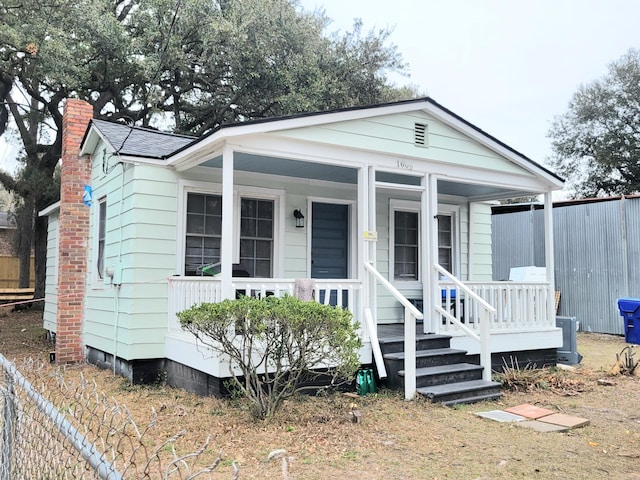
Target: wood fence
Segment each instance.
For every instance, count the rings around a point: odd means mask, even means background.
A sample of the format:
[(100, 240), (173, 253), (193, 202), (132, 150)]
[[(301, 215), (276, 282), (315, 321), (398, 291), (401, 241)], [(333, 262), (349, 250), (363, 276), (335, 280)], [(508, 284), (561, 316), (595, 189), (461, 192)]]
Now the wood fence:
[[(19, 273), (19, 259), (16, 257), (8, 255), (0, 255), (0, 289), (10, 289), (18, 287)], [(30, 288), (35, 288), (35, 280), (34, 257), (31, 258)]]

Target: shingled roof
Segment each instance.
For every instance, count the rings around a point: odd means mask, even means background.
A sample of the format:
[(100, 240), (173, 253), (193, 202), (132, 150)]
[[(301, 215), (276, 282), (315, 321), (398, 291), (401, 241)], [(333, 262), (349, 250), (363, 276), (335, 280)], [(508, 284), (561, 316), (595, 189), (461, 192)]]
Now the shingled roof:
[(101, 135), (113, 148), (117, 152), (122, 155), (161, 159), (186, 146), (196, 140), (196, 137), (181, 135), (144, 128), (138, 127), (132, 127), (117, 123), (94, 119), (91, 124), (99, 131)]

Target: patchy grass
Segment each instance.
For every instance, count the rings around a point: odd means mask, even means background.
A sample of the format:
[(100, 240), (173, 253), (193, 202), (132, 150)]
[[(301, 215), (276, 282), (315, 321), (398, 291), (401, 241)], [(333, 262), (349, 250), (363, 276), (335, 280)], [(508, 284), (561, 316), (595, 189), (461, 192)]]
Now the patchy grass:
[[(538, 387), (506, 391), (500, 401), (449, 408), (432, 404), (423, 399), (405, 403), (400, 393), (383, 390), (377, 394), (354, 399), (343, 395), (296, 397), (286, 402), (281, 413), (270, 422), (251, 422), (241, 402), (202, 397), (164, 386), (132, 386), (121, 378), (88, 365), (69, 367), (64, 375), (71, 381), (80, 375), (97, 382), (100, 390), (128, 407), (141, 426), (150, 419), (152, 407), (157, 413), (158, 444), (184, 427), (189, 432), (178, 447), (185, 453), (196, 450), (208, 436), (212, 440), (204, 460), (215, 458), (222, 449), (222, 461), (214, 478), (229, 479), (233, 477), (233, 461), (240, 467), (240, 479), (282, 479), (282, 459), (268, 460), (269, 453), (283, 449), (290, 479), (348, 478), (355, 480), (390, 479), (574, 479), (640, 478), (640, 409), (638, 405), (640, 379), (632, 376), (608, 376), (609, 372), (625, 345), (624, 339), (616, 336), (579, 333), (578, 349), (584, 357), (582, 364), (572, 372), (545, 369), (536, 380)], [(474, 416), (475, 412), (505, 408), (523, 403), (529, 403), (567, 414), (591, 419), (588, 426), (565, 433), (541, 434), (509, 424), (494, 422)], [(41, 312), (0, 313), (0, 352), (8, 358), (31, 357), (47, 362), (49, 346), (41, 328)], [(362, 423), (353, 423), (351, 413), (354, 407), (362, 413)], [(613, 386), (598, 385), (598, 380), (605, 376)]]

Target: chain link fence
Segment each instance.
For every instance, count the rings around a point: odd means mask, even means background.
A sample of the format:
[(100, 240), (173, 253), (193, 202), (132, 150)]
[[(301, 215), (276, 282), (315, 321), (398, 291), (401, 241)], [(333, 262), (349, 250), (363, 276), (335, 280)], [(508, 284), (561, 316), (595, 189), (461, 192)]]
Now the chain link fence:
[[(106, 479), (110, 480), (131, 479), (202, 479), (213, 478), (212, 473), (222, 460), (220, 454), (205, 467), (200, 465), (211, 452), (207, 441), (199, 450), (185, 455), (177, 455), (175, 444), (186, 432), (181, 432), (163, 442), (154, 437), (155, 415), (145, 428), (139, 428), (126, 407), (98, 392), (95, 384), (84, 379), (73, 385), (66, 382), (61, 370), (54, 371), (29, 360), (19, 368), (28, 374), (30, 381), (10, 362), (0, 354), (0, 480), (59, 479)], [(234, 480), (240, 473), (234, 464)]]

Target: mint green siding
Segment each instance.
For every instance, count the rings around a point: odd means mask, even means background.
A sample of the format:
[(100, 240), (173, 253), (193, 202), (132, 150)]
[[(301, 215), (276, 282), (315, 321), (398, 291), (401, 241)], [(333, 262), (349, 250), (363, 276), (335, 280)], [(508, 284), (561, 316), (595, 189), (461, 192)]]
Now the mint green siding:
[(59, 220), (59, 212), (57, 210), (49, 214), (48, 219), (46, 258), (45, 298), (46, 298), (43, 315), (43, 327), (50, 332), (56, 332), (58, 298), (57, 297), (58, 260)]
[[(411, 157), (422, 158), (426, 160), (466, 166), (478, 170), (508, 172), (530, 176), (534, 176), (520, 167), (447, 125), (424, 112), (413, 112), (375, 117), (278, 132), (280, 136), (384, 153), (399, 157)], [(426, 124), (428, 128), (428, 147), (414, 145), (414, 123)]]

